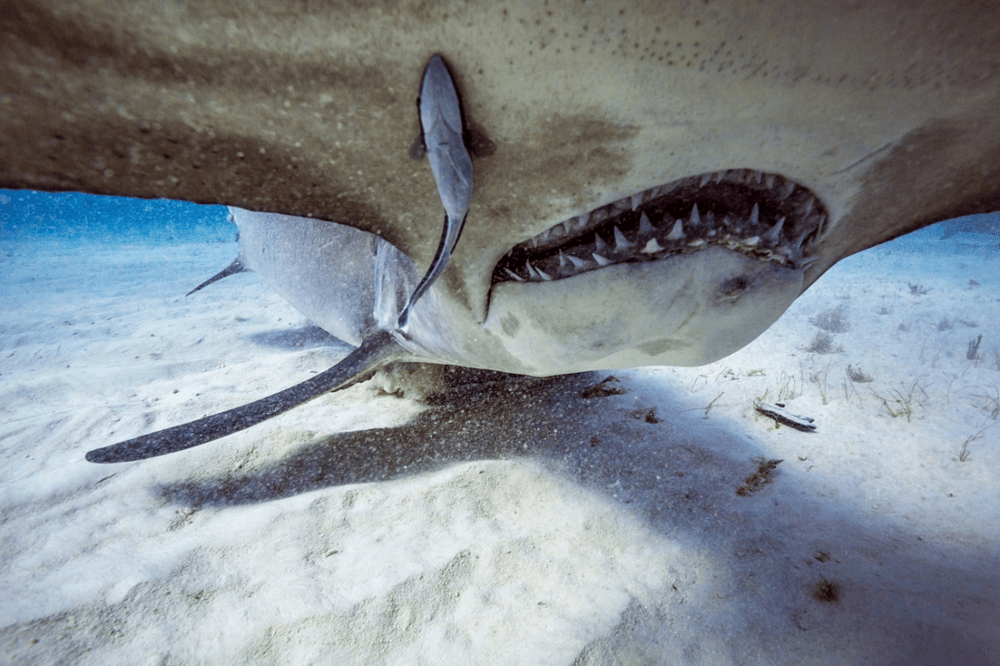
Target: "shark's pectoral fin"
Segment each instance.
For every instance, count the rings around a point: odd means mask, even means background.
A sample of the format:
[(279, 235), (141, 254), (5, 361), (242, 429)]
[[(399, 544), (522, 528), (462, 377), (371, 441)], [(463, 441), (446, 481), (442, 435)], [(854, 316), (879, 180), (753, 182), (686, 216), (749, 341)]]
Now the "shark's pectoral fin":
[(381, 331), (366, 338), (358, 348), (336, 365), (311, 379), (257, 401), (214, 415), (88, 452), (85, 459), (94, 463), (113, 463), (134, 461), (164, 455), (201, 445), (255, 425), (329, 392), (343, 389), (366, 379), (376, 370), (387, 363), (404, 358), (408, 355), (387, 332)]
[(212, 277), (202, 283), (186, 294), (185, 296), (189, 296), (195, 292), (217, 281), (234, 274), (250, 271), (242, 263), (238, 256), (235, 260), (224, 269)]

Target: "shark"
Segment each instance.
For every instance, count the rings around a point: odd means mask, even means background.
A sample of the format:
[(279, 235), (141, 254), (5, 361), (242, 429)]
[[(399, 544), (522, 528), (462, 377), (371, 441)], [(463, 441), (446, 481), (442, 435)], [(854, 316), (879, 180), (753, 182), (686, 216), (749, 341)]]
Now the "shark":
[[(0, 186), (228, 204), (240, 229), (240, 268), (254, 270), (313, 321), (359, 348), (337, 367), (253, 405), (87, 454), (94, 462), (118, 462), (171, 452), (228, 434), (324, 392), (351, 385), (390, 360), (409, 359), (538, 375), (654, 365), (698, 365), (722, 358), (753, 340), (822, 274), (844, 257), (943, 219), (1000, 210), (1000, 7), (991, 3), (905, 2), (603, 2), (380, 3), (320, 5), (210, 0), (197, 6), (110, 2), (62, 3), (38, 0), (9, 6), (1, 19)], [(454, 171), (474, 185), (448, 204), (431, 144), (470, 158)], [(428, 143), (427, 129), (436, 127), (462, 136)], [(423, 114), (429, 99), (440, 115), (436, 125)], [(409, 159), (426, 150), (430, 161)]]

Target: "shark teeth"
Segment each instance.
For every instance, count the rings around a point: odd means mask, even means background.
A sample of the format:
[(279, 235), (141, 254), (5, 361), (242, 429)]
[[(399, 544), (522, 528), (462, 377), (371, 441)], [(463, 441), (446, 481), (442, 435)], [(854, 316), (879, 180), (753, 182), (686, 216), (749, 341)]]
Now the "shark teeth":
[(607, 254), (609, 249), (607, 244), (599, 234), (595, 234), (594, 239), (595, 248), (598, 253), (603, 253)]
[(626, 252), (635, 247), (635, 243), (628, 241), (627, 239), (621, 231), (618, 226), (614, 226), (615, 248), (615, 252), (618, 253)]
[(777, 174), (746, 168), (713, 172), (686, 178), (638, 192), (559, 222), (513, 248), (494, 268), (493, 282), (538, 282), (559, 280), (622, 262), (659, 260), (678, 254), (689, 254), (714, 245), (796, 269), (804, 269), (813, 263), (810, 248), (829, 234), (829, 217), (821, 201), (805, 188)]
[(786, 199), (793, 194), (795, 188), (795, 184), (790, 181), (786, 181), (777, 191), (777, 197), (779, 201)]
[(680, 220), (676, 220), (670, 233), (666, 236), (666, 240), (674, 241), (675, 240), (682, 240), (686, 238), (683, 229), (682, 223)]
[(655, 231), (646, 213), (644, 212), (640, 215), (639, 233), (640, 237), (652, 235)]
[(780, 239), (783, 226), (786, 218), (782, 216), (775, 224), (763, 237), (765, 241), (771, 244), (777, 243)]
[(660, 252), (665, 249), (659, 245), (656, 238), (651, 238), (646, 244), (640, 252), (647, 254), (655, 254)]

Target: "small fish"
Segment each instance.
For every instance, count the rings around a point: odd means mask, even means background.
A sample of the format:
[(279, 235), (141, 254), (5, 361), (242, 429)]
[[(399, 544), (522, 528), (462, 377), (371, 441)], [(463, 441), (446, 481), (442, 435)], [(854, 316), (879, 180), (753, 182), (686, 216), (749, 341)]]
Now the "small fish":
[[(436, 54), (431, 57), (424, 71), (418, 104), (423, 150), (428, 156), (440, 198), (445, 210), (444, 228), (437, 252), (427, 272), (418, 285), (397, 319), (397, 329), (405, 331), (411, 309), (444, 270), (461, 233), (471, 202), (473, 186), (473, 173), (472, 160), (464, 139), (464, 126), (459, 98), (450, 74), (440, 55)], [(415, 146), (410, 150), (411, 156), (419, 156), (421, 151)]]

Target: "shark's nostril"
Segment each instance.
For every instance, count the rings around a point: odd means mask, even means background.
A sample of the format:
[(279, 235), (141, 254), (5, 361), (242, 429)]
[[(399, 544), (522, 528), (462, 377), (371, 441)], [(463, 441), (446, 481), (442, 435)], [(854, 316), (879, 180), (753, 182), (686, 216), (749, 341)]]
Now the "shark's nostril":
[(493, 283), (512, 281), (546, 281), (565, 278), (618, 263), (657, 260), (673, 255), (691, 253), (715, 244), (763, 260), (801, 269), (810, 264), (811, 244), (825, 232), (828, 216), (822, 203), (809, 189), (777, 174), (738, 169), (706, 173), (645, 190), (561, 222), (514, 247), (494, 268)]

